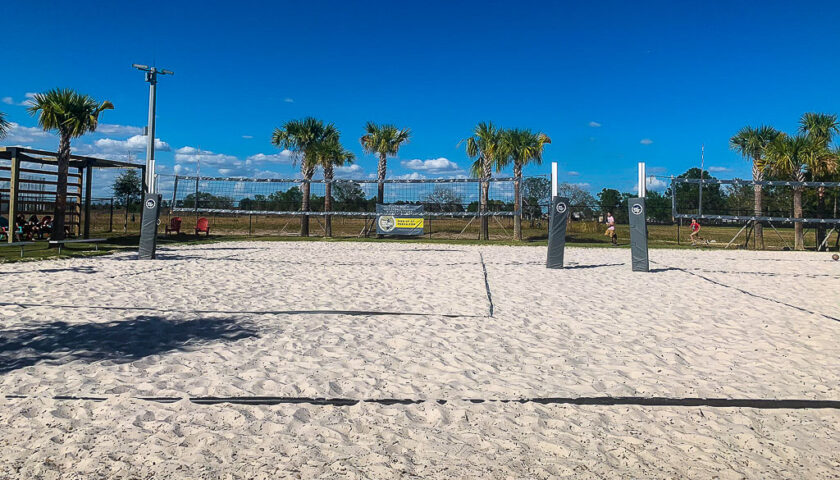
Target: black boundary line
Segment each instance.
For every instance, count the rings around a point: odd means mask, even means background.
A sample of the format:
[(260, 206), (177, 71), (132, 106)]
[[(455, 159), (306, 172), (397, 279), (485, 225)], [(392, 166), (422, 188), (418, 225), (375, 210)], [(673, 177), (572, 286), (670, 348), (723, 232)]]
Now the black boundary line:
[(25, 308), (36, 307), (46, 307), (76, 309), (90, 309), (136, 311), (151, 311), (169, 313), (202, 314), (258, 315), (334, 315), (357, 316), (436, 316), (450, 318), (487, 318), (483, 315), (449, 314), (405, 312), (371, 311), (351, 310), (279, 310), (275, 311), (247, 310), (203, 310), (199, 309), (193, 310), (166, 309), (151, 307), (122, 307), (95, 305), (74, 305), (35, 303), (12, 302), (0, 302), (0, 306), (17, 306)]
[(761, 299), (792, 308), (808, 314), (820, 316), (840, 323), (840, 318), (833, 317), (823, 313), (817, 312), (795, 305), (791, 304), (769, 297), (758, 294), (730, 285), (723, 283), (686, 269), (678, 267), (666, 266), (666, 268), (683, 272), (701, 279), (718, 286), (729, 288), (752, 297)]
[(483, 253), (479, 252), (482, 268), (483, 270), (484, 280), (488, 302), (489, 302), (489, 317), (493, 318), (494, 312), (494, 306), (491, 292), (489, 284), (487, 268), (483, 258)]
[[(316, 406), (353, 406), (363, 403), (369, 403), (383, 405), (412, 405), (426, 403), (444, 404), (458, 402), (465, 402), (473, 404), (492, 403), (506, 403), (521, 404), (532, 403), (544, 405), (559, 404), (583, 406), (611, 406), (690, 407), (772, 409), (840, 409), (840, 400), (778, 399), (712, 398), (688, 397), (684, 398), (662, 397), (542, 397), (511, 399), (481, 399), (471, 398), (450, 400), (438, 399), (422, 399), (376, 398), (362, 399), (340, 398), (256, 396), (250, 397), (206, 397), (129, 397), (137, 400), (161, 403), (172, 403), (187, 399), (192, 403), (202, 405), (232, 404), (239, 405), (260, 405), (305, 404)], [(63, 401), (89, 401), (100, 402), (119, 397), (83, 396), (70, 396), (66, 395), (49, 397), (10, 394), (3, 397), (11, 399), (47, 398)]]

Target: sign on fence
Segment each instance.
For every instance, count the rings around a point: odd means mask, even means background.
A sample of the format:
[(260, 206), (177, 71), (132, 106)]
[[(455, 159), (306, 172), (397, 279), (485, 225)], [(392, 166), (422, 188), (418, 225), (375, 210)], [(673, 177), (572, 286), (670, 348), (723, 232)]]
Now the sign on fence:
[(389, 205), (377, 204), (376, 209), (377, 216), (376, 220), (377, 226), (377, 234), (388, 235), (397, 235), (412, 236), (423, 235), (424, 231), (424, 221), (423, 217), (424, 209), (422, 205)]

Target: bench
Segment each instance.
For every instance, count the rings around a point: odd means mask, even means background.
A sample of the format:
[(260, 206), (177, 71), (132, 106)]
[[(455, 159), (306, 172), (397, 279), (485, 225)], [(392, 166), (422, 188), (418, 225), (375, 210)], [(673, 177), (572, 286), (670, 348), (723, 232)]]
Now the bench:
[(0, 247), (20, 247), (20, 257), (22, 258), (24, 255), (24, 247), (28, 245), (34, 245), (36, 242), (19, 241), (21, 242), (14, 242), (10, 243), (4, 242), (0, 242)]
[(82, 243), (90, 243), (94, 244), (96, 252), (98, 249), (98, 243), (103, 242), (108, 240), (104, 238), (94, 238), (90, 239), (52, 240), (49, 241), (49, 246), (52, 247), (57, 246), (59, 256), (61, 253), (61, 249), (65, 244)]

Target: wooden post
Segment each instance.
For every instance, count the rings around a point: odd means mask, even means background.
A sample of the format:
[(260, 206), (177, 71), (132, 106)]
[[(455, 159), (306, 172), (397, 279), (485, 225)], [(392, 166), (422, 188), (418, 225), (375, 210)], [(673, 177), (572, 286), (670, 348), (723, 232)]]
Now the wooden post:
[(13, 243), (16, 231), (17, 201), (19, 186), (20, 160), (18, 157), (18, 152), (16, 148), (11, 148), (10, 190), (9, 197), (9, 216), (8, 220), (9, 226), (9, 234), (7, 235), (8, 243)]
[(127, 233), (128, 216), (128, 212), (130, 197), (130, 195), (126, 195), (125, 200), (125, 204), (124, 209), (125, 207), (124, 226), (124, 233)]
[(109, 228), (108, 233), (113, 232), (113, 227), (114, 205), (114, 199), (112, 196), (110, 200), (109, 219)]
[(90, 218), (91, 206), (92, 184), (92, 167), (90, 163), (87, 163), (85, 170), (85, 185), (84, 208), (84, 215), (83, 238), (87, 239), (90, 238)]

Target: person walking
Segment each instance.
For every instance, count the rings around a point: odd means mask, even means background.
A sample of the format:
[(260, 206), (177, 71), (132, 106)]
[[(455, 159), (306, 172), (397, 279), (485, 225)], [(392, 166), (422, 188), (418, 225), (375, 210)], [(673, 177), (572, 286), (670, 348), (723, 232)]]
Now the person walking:
[(615, 224), (615, 220), (611, 212), (608, 212), (607, 215), (606, 222), (608, 226), (606, 231), (604, 235), (610, 237), (612, 245), (617, 245), (617, 236)]

